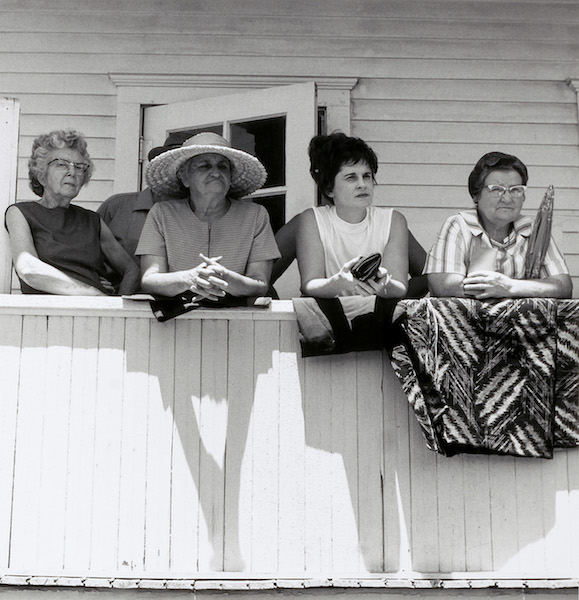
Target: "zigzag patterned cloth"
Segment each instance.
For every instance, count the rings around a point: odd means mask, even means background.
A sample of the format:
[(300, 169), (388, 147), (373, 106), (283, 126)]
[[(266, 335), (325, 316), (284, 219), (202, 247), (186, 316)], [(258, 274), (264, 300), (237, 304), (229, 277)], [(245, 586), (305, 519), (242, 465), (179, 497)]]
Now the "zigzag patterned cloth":
[(418, 300), (403, 300), (399, 305), (406, 312), (401, 324), (406, 342), (396, 346), (391, 355), (393, 367), (403, 386), (430, 449), (449, 456), (462, 452), (506, 454), (520, 456), (551, 458), (555, 447), (579, 446), (579, 302), (571, 300), (531, 299), (500, 300), (489, 302), (455, 298), (427, 298)]

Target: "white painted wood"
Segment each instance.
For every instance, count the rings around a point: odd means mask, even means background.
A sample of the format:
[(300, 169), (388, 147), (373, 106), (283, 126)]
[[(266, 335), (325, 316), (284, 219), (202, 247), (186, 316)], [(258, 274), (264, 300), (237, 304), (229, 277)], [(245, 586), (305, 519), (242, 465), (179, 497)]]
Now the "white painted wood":
[[(18, 314), (16, 307), (0, 316), (0, 352), (16, 370), (0, 372), (18, 394), (5, 400), (2, 444), (15, 439), (14, 488), (0, 497), (0, 548), (10, 549), (9, 571), (24, 573), (84, 573), (88, 576), (143, 577), (236, 570), (238, 574), (325, 573), (337, 579), (347, 573), (396, 573), (402, 579), (421, 574), (466, 573), (468, 577), (569, 577), (577, 566), (577, 449), (560, 450), (552, 461), (469, 455), (446, 458), (429, 451), (386, 357), (378, 353), (300, 359), (296, 322), (280, 311), (263, 320), (258, 311), (227, 311), (228, 319), (210, 312), (161, 324), (131, 312), (125, 318), (120, 304), (115, 318), (107, 301), (104, 316), (55, 316), (53, 300), (46, 298), (48, 316)], [(3, 472), (13, 468), (0, 459)]]
[(44, 405), (47, 400), (45, 381), (46, 377), (46, 353), (47, 321), (46, 317), (32, 317), (22, 321), (22, 345), (18, 396), (12, 399), (18, 405), (18, 413), (16, 433), (16, 452), (15, 456), (10, 541), (10, 557), (9, 568), (40, 568), (44, 557), (39, 556), (39, 520), (42, 461), (42, 446)]
[(279, 542), (278, 569), (282, 568), (290, 572), (301, 572), (305, 571), (304, 550), (306, 531), (306, 481), (304, 404), (305, 396), (303, 361), (299, 359), (300, 351), (297, 324), (280, 321), (279, 356), (279, 366), (280, 370), (279, 381), (280, 392), (279, 403), (279, 465), (278, 488), (279, 492), (278, 505), (279, 521), (278, 530)]
[(119, 513), (117, 570), (129, 572), (143, 570), (146, 529), (147, 467), (147, 427), (149, 415), (148, 411), (150, 367), (150, 320), (130, 318), (125, 322), (124, 371), (123, 376), (122, 409)]
[(251, 568), (252, 562), (251, 546), (252, 540), (253, 496), (253, 457), (250, 428), (253, 409), (255, 384), (254, 379), (254, 326), (252, 322), (231, 320), (228, 329), (227, 394), (227, 425), (224, 468), (225, 488), (224, 541), (224, 552), (223, 563), (225, 571), (243, 571)]
[(280, 397), (279, 324), (269, 322), (256, 324), (254, 332), (254, 402), (251, 422), (252, 464), (252, 505), (251, 568), (256, 571), (265, 572), (276, 572), (280, 567), (278, 562), (279, 518), (279, 494), (277, 481), (279, 477), (279, 431), (281, 424), (279, 419)]
[(90, 568), (96, 570), (115, 570), (117, 566), (118, 544), (118, 531), (121, 463), (119, 459), (121, 448), (122, 416), (122, 393), (124, 366), (124, 319), (104, 317), (100, 321), (94, 423), (94, 467), (92, 483), (92, 509), (90, 557)]
[(20, 359), (22, 343), (22, 318), (12, 318), (2, 315), (0, 319), (0, 329), (3, 333), (0, 348), (0, 364), (3, 368), (0, 372), (0, 385), (2, 392), (3, 400), (0, 404), (0, 481), (6, 482), (0, 489), (0, 560), (0, 564), (4, 569), (8, 568), (10, 549), (10, 534), (11, 524), (10, 520), (14, 475), (14, 464), (16, 445), (16, 434), (19, 378), (20, 372)]
[(304, 412), (306, 452), (306, 465), (305, 546), (304, 550), (306, 572), (313, 573), (327, 572), (331, 570), (333, 558), (332, 553), (332, 522), (331, 517), (333, 480), (332, 475), (331, 434), (332, 411), (331, 380), (332, 357), (311, 357), (304, 359), (305, 393)]
[(228, 407), (227, 402), (227, 359), (228, 331), (227, 322), (210, 319), (203, 322), (202, 331), (201, 362), (201, 390), (199, 410), (200, 454), (200, 484), (199, 495), (204, 522), (204, 537), (200, 537), (199, 556), (199, 570), (204, 571), (223, 570), (224, 552), (224, 490), (225, 486), (224, 473)]
[(175, 320), (163, 324), (152, 320), (150, 333), (148, 409), (146, 459), (145, 526), (146, 530), (145, 543), (145, 570), (161, 571), (170, 569), (171, 496), (171, 459), (174, 416), (175, 388), (174, 372), (175, 356)]
[(95, 420), (97, 400), (97, 386), (99, 353), (99, 332), (100, 318), (79, 317), (74, 318), (73, 344), (70, 368), (71, 389), (69, 419), (66, 500), (66, 521), (64, 563), (71, 570), (87, 569), (91, 558), (93, 478), (95, 467)]
[(330, 509), (332, 532), (332, 566), (340, 572), (359, 572), (361, 563), (360, 546), (357, 524), (359, 516), (358, 493), (358, 427), (356, 362), (346, 355), (332, 356), (331, 369), (331, 430), (328, 450), (332, 453), (331, 470), (331, 505)]
[(184, 321), (175, 330), (175, 395), (173, 407), (173, 430), (171, 492), (171, 546), (170, 569), (180, 572), (198, 571), (199, 541), (199, 524), (201, 509), (199, 502), (200, 472), (199, 455), (200, 457), (199, 408), (201, 393), (201, 321)]
[(384, 520), (383, 499), (384, 475), (384, 413), (382, 391), (382, 377), (376, 376), (382, 372), (383, 357), (381, 352), (369, 352), (357, 356), (356, 361), (357, 436), (358, 507), (358, 530), (361, 560), (359, 570), (366, 570), (370, 572), (384, 572)]
[[(15, 98), (0, 98), (0, 139), (3, 149), (3, 157), (0, 163), (0, 214), (3, 215), (8, 206), (16, 201), (16, 187), (20, 102)], [(9, 238), (5, 227), (0, 227), (0, 292), (7, 293), (11, 290), (12, 263), (9, 248)]]
[(65, 523), (68, 443), (70, 396), (71, 379), (70, 370), (72, 355), (73, 321), (72, 317), (51, 317), (48, 321), (46, 367), (46, 378), (44, 382), (47, 391), (43, 416), (41, 479), (38, 499), (39, 505), (38, 553), (42, 559), (40, 564), (46, 569), (59, 570), (64, 567)]

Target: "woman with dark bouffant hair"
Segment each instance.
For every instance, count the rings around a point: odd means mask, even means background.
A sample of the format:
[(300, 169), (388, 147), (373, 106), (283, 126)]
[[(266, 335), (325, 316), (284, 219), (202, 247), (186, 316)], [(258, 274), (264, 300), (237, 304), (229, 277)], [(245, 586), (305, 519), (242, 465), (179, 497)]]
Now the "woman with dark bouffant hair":
[[(408, 284), (408, 231), (405, 218), (398, 212), (390, 208), (372, 205), (378, 161), (375, 153), (363, 140), (340, 133), (313, 137), (309, 146), (310, 172), (329, 205), (308, 209), (300, 217), (297, 245), (297, 256), (301, 279), (301, 290), (304, 295), (325, 298), (341, 296), (356, 296), (400, 298), (406, 295)], [(363, 280), (353, 275), (352, 268), (359, 260), (373, 254), (381, 255), (377, 272), (373, 277)]]
[(34, 139), (29, 166), (30, 187), (41, 200), (15, 203), (8, 208), (5, 215), (5, 224), (9, 233), (13, 262), (23, 293), (75, 295), (110, 295), (113, 291), (112, 287), (105, 279), (108, 265), (118, 273), (120, 282), (117, 294), (131, 294), (139, 288), (139, 269), (95, 212), (70, 204), (83, 186), (88, 183), (94, 168), (83, 136), (75, 130), (56, 130)]

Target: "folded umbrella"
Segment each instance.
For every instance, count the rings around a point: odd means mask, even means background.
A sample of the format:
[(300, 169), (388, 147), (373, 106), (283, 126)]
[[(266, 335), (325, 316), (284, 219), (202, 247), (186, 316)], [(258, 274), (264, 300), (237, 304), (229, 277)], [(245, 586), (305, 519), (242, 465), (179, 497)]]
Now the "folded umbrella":
[(534, 221), (533, 226), (529, 240), (525, 263), (525, 279), (538, 279), (540, 276), (540, 272), (551, 238), (552, 219), (554, 198), (554, 189), (551, 184), (547, 190), (541, 203), (536, 217)]

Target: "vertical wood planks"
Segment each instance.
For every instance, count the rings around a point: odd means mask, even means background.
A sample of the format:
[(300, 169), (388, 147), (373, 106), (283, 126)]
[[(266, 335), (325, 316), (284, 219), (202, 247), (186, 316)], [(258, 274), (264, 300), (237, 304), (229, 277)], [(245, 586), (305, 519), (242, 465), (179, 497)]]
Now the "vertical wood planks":
[(95, 440), (95, 421), (97, 397), (98, 360), (99, 350), (99, 319), (92, 317), (74, 317), (71, 368), (71, 390), (68, 441), (68, 473), (66, 489), (66, 519), (64, 567), (73, 570), (87, 570), (90, 564), (90, 557), (92, 530), (92, 510)]
[(571, 450), (556, 450), (552, 460), (542, 460), (538, 466), (542, 476), (541, 488), (533, 491), (533, 496), (540, 495), (542, 500), (542, 512), (540, 516), (544, 527), (544, 542), (545, 558), (544, 571), (551, 576), (558, 574), (562, 576), (567, 576), (571, 573), (579, 573), (579, 546), (577, 542), (579, 535), (579, 503), (573, 503), (574, 490), (579, 490), (579, 462), (575, 463), (574, 469), (576, 474), (574, 483), (571, 468), (578, 455), (577, 451)]
[(414, 570), (425, 572), (437, 572), (439, 568), (438, 537), (438, 501), (439, 497), (437, 486), (437, 457), (435, 453), (427, 449), (417, 423), (411, 420), (409, 426), (410, 448), (411, 515), (411, 531), (412, 565)]
[(386, 572), (405, 572), (412, 569), (411, 541), (412, 537), (410, 459), (409, 428), (409, 419), (411, 411), (408, 401), (394, 372), (387, 355), (383, 352), (382, 363), (383, 438), (384, 466), (382, 497), (384, 516), (384, 568)]
[(241, 319), (178, 319), (166, 324), (141, 318), (7, 316), (0, 317), (0, 375), (8, 397), (0, 406), (0, 475), (14, 484), (0, 490), (0, 556), (5, 568), (26, 572), (82, 571), (112, 574), (226, 571), (340, 574), (367, 571), (442, 573), (494, 573), (496, 577), (568, 577), (577, 572), (579, 557), (579, 453), (574, 449), (556, 451), (553, 461), (499, 456), (465, 455), (448, 458), (429, 451), (385, 354), (373, 353), (301, 359), (296, 322)]
[[(516, 466), (514, 457), (496, 457), (491, 460), (489, 472), (490, 490), (490, 496), (489, 500), (491, 516), (491, 538), (493, 543), (492, 552), (492, 568), (499, 570), (511, 568), (520, 569), (517, 555), (518, 547), (518, 527), (516, 501), (517, 497), (516, 480)], [(466, 482), (470, 487), (472, 476), (476, 477), (478, 472), (465, 473)], [(481, 458), (472, 457), (471, 462), (481, 462)]]
[(438, 544), (437, 553), (439, 557), (439, 570), (444, 573), (466, 570), (465, 525), (465, 484), (463, 474), (463, 462), (461, 456), (450, 457), (436, 456), (438, 520)]
[(305, 436), (303, 407), (304, 387), (304, 364), (299, 343), (297, 326), (295, 322), (280, 321), (280, 349), (279, 362), (280, 368), (279, 425), (279, 500), (278, 504), (279, 516), (279, 569), (292, 573), (303, 572), (305, 568), (304, 558), (305, 530)]
[(251, 426), (252, 456), (253, 469), (252, 476), (252, 522), (251, 569), (260, 572), (275, 572), (278, 568), (278, 545), (279, 533), (278, 529), (279, 423), (280, 374), (279, 367), (279, 323), (267, 321), (255, 321), (254, 343), (255, 393)]
[(331, 517), (332, 497), (332, 481), (331, 428), (332, 416), (331, 371), (332, 357), (323, 357), (304, 358), (305, 386), (304, 408), (306, 451), (306, 503), (305, 566), (307, 572), (318, 572), (331, 571), (333, 563), (332, 546), (332, 521)]
[(466, 550), (466, 571), (489, 571), (493, 570), (492, 549), (491, 514), (492, 494), (495, 488), (491, 488), (490, 475), (490, 467), (489, 462), (496, 458), (482, 455), (463, 455), (463, 461), (465, 488), (465, 528)]
[(201, 392), (201, 321), (176, 320), (175, 359), (175, 396), (173, 408), (173, 440), (171, 486), (171, 546), (170, 569), (179, 572), (194, 572), (198, 570), (200, 505), (199, 500), (200, 469), (199, 464), (200, 443), (199, 422), (198, 418)]
[(44, 558), (38, 554), (39, 544), (39, 520), (42, 454), (43, 416), (47, 391), (45, 386), (46, 368), (47, 317), (28, 317), (23, 320), (21, 363), (19, 386), (14, 479), (10, 558), (10, 568), (19, 569), (35, 569), (41, 564)]
[(201, 395), (199, 424), (201, 441), (200, 452), (200, 486), (199, 493), (201, 508), (204, 519), (204, 532), (206, 537), (200, 536), (199, 561), (199, 570), (204, 571), (218, 571), (223, 569), (224, 505), (224, 493), (225, 485), (223, 473), (227, 417), (227, 361), (228, 329), (227, 320), (203, 320), (202, 330)]
[(175, 368), (175, 330), (176, 320), (163, 323), (152, 320), (150, 326), (149, 381), (147, 443), (146, 491), (145, 502), (145, 569), (149, 571), (165, 571), (169, 569), (170, 542), (171, 480), (171, 461), (173, 429), (175, 384), (174, 380)]
[(231, 321), (229, 323), (227, 378), (227, 423), (224, 472), (225, 482), (224, 549), (224, 571), (242, 571), (251, 567), (251, 556), (253, 505), (253, 459), (250, 445), (252, 438), (249, 434), (254, 399), (254, 322), (249, 320)]
[(357, 527), (358, 521), (358, 458), (357, 381), (355, 355), (337, 355), (332, 358), (331, 375), (332, 406), (331, 415), (331, 444), (330, 449), (332, 453), (331, 470), (332, 501), (331, 506), (332, 530), (332, 570), (339, 572), (357, 572), (360, 567), (359, 544)]
[(12, 498), (14, 470), (14, 462), (16, 446), (16, 432), (20, 367), (20, 360), (22, 340), (22, 316), (2, 315), (0, 319), (0, 332), (2, 332), (2, 342), (0, 346), (0, 388), (2, 392), (2, 400), (0, 404), (0, 479), (3, 483), (0, 487), (0, 568), (7, 569), (9, 560)]
[(382, 352), (366, 352), (356, 356), (357, 431), (358, 443), (358, 532), (362, 562), (359, 569), (374, 572), (384, 572), (384, 511), (382, 494), (384, 471), (384, 450), (383, 446), (384, 432), (384, 411), (382, 393)]
[[(515, 474), (518, 537), (517, 535), (518, 547), (517, 558), (519, 562), (519, 571), (527, 576), (543, 571), (545, 563), (544, 540), (544, 519), (543, 494), (539, 492), (543, 487), (541, 464), (533, 459), (517, 458), (515, 462)], [(554, 497), (547, 501), (552, 506)]]
[(115, 570), (117, 565), (120, 479), (120, 463), (124, 364), (125, 320), (118, 318), (103, 317), (100, 322), (98, 364), (96, 388), (94, 467), (92, 488), (93, 493), (90, 569), (105, 571)]
[(59, 570), (63, 568), (64, 557), (66, 492), (70, 393), (71, 383), (70, 374), (72, 352), (73, 318), (52, 316), (48, 320), (47, 343), (46, 378), (45, 383), (47, 391), (43, 418), (41, 481), (39, 493), (40, 507), (39, 513), (38, 550), (42, 567), (48, 570)]
[(118, 559), (117, 569), (121, 572), (142, 571), (144, 567), (146, 474), (149, 374), (150, 334), (150, 321), (146, 319), (126, 319), (125, 328), (125, 352), (123, 393), (120, 399), (122, 404), (119, 513), (118, 536)]

